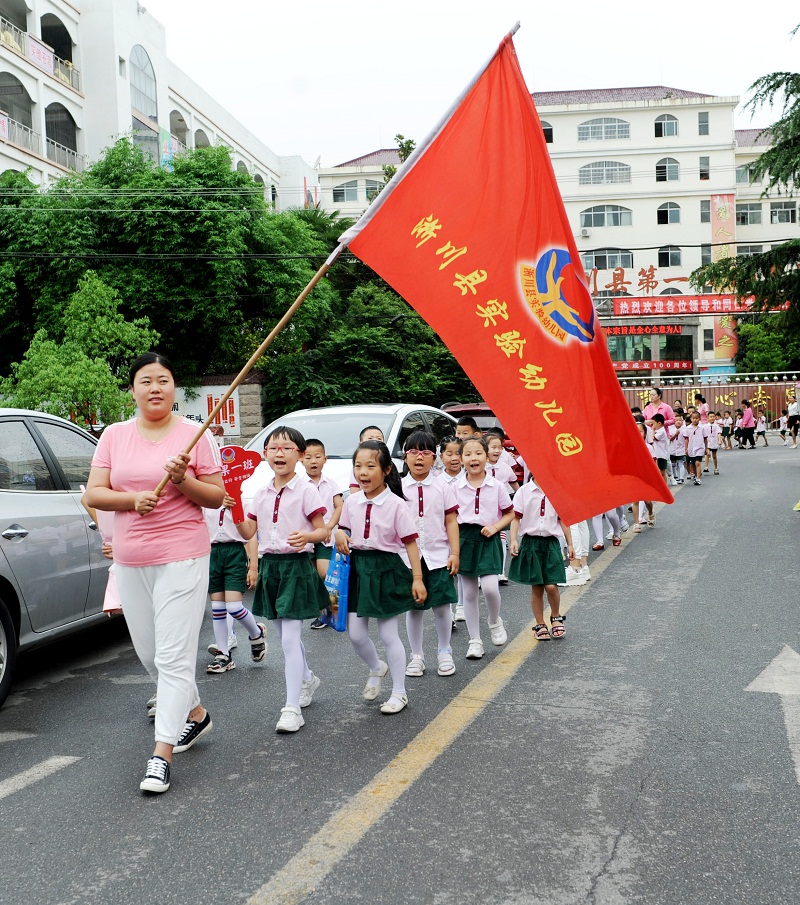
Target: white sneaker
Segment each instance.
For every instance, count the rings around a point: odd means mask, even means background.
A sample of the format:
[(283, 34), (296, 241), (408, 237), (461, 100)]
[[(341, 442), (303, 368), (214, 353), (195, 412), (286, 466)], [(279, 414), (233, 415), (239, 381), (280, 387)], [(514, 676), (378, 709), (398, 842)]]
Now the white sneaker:
[(561, 587), (585, 585), (589, 579), (583, 575), (582, 570), (578, 569), (577, 570), (570, 566), (565, 569), (566, 578), (565, 582), (557, 584)]
[(498, 617), (497, 623), (489, 625), (490, 632), (492, 643), (497, 646), (502, 646), (507, 642), (508, 638), (507, 631), (505, 630), (502, 618)]
[(438, 676), (448, 676), (453, 674), (456, 670), (455, 664), (453, 659), (451, 650), (438, 651)]
[(613, 539), (614, 534), (614, 530), (612, 529), (611, 528), (605, 536), (605, 538), (609, 540)]
[(629, 524), (626, 519), (623, 518), (621, 522), (621, 530), (624, 534), (629, 528)]
[(321, 681), (319, 677), (312, 673), (311, 679), (307, 681), (302, 682), (299, 702), (301, 708), (309, 706), (312, 701), (314, 693), (321, 686)]
[(588, 565), (582, 566), (580, 572), (585, 577), (587, 581), (591, 580), (591, 574)]
[[(238, 645), (238, 640), (234, 634), (229, 636), (228, 643), (229, 652), (235, 649)], [(216, 644), (217, 643), (209, 644), (207, 649), (209, 653), (213, 655), (217, 655), (220, 651)]]
[(304, 719), (299, 708), (290, 706), (282, 708), (280, 718), (276, 726), (276, 733), (290, 733), (297, 732), (304, 724)]
[(466, 655), (466, 659), (481, 659), (484, 655), (484, 647), (482, 641), (479, 639), (470, 639)]
[(420, 655), (412, 654), (410, 661), (406, 668), (405, 675), (411, 677), (420, 677), (424, 675), (425, 671), (425, 663), (424, 658)]
[(456, 605), (454, 618), (456, 622), (466, 622), (463, 605), (458, 604), (460, 605)]

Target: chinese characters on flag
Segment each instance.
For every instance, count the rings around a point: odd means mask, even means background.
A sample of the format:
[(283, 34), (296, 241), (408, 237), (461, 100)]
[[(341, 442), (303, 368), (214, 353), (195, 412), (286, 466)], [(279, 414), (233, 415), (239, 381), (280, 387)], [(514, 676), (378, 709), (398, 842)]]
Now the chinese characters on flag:
[(339, 240), (377, 272), (417, 310), (444, 341), (505, 428), (563, 519), (573, 523), (633, 499), (673, 500), (633, 422), (598, 325), (582, 267), (552, 169), (540, 123), (508, 35), (491, 61), (428, 141), (417, 150), (356, 225)]

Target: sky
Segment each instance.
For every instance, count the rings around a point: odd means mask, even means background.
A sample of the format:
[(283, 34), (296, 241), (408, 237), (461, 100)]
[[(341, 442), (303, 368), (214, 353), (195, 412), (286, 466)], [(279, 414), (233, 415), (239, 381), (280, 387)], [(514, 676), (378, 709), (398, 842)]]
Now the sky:
[[(543, 4), (510, 0), (459, 0), (441, 3), (408, 0), (403, 4), (356, 0), (338, 4), (319, 0), (276, 3), (263, 0), (238, 0), (227, 6), (216, 0), (139, 0), (165, 26), (168, 57), (278, 155), (301, 155), (310, 165), (333, 166), (383, 147), (394, 147), (397, 132), (421, 142), (518, 20), (522, 24), (513, 41), (530, 91), (545, 91), (659, 85), (748, 100), (748, 88), (759, 76), (776, 71), (800, 71), (800, 35), (789, 35), (800, 19), (797, 0), (772, 0), (763, 7), (767, 15), (735, 2), (713, 4), (684, 0), (655, 4), (622, 0), (565, 0)], [(780, 111), (762, 111), (753, 117), (737, 108), (736, 128), (762, 127), (769, 124)]]

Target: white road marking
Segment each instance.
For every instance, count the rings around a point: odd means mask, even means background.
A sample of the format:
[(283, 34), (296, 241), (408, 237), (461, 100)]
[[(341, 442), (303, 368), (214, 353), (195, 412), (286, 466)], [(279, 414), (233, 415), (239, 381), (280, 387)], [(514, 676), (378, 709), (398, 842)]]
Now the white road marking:
[(794, 765), (797, 781), (800, 785), (800, 655), (786, 644), (782, 650), (755, 680), (747, 686), (746, 691), (779, 694), (782, 707), (790, 752)]
[(0, 743), (18, 741), (36, 737), (35, 734), (31, 733), (11, 731), (0, 732)]
[(64, 756), (50, 758), (10, 778), (0, 782), (0, 800), (9, 796), (35, 783), (80, 760), (80, 757)]

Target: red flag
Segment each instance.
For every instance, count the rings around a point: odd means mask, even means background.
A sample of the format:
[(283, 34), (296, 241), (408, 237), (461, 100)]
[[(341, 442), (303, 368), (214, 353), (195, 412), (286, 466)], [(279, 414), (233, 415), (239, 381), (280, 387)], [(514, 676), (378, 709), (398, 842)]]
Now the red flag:
[(673, 500), (636, 427), (616, 377), (598, 321), (550, 161), (538, 115), (525, 84), (509, 34), (474, 83), (353, 228), (339, 239), (415, 308), (443, 340), (497, 416), (563, 520), (570, 524), (635, 499)]
[(234, 523), (244, 521), (244, 512), (242, 500), (242, 483), (250, 477), (262, 460), (261, 454), (254, 452), (249, 452), (242, 447), (231, 445), (220, 448), (223, 481), (226, 493), (234, 499), (235, 503), (231, 511)]

